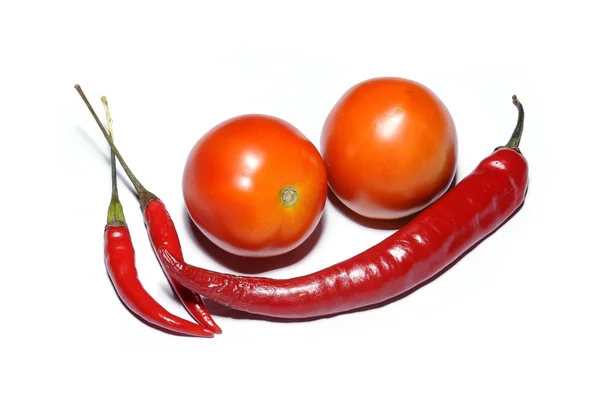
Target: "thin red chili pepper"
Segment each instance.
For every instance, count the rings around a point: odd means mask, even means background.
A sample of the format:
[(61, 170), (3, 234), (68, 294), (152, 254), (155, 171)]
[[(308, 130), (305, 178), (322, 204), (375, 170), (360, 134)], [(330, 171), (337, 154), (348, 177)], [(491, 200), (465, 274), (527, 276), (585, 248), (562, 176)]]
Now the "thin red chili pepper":
[[(114, 145), (109, 135), (79, 85), (76, 83), (75, 87), (103, 133), (117, 159), (118, 159), (137, 192), (140, 205), (143, 212), (148, 234), (155, 252), (158, 247), (168, 247), (172, 255), (183, 261), (183, 256), (179, 238), (173, 222), (163, 202), (155, 195), (146, 189), (133, 174)], [(160, 263), (174, 292), (191, 316), (214, 333), (219, 334), (223, 332), (213, 319), (206, 307), (202, 297), (186, 288), (168, 274), (165, 269), (165, 264)]]
[(144, 215), (144, 219), (152, 247), (158, 258), (170, 284), (174, 292), (191, 316), (199, 323), (205, 326), (213, 332), (219, 334), (223, 332), (213, 319), (200, 295), (191, 291), (182, 285), (166, 272), (165, 265), (161, 260), (156, 250), (159, 247), (168, 247), (172, 255), (183, 261), (183, 255), (179, 238), (172, 219), (163, 202), (155, 195), (146, 189), (133, 174), (116, 148), (80, 86), (76, 83), (75, 88), (87, 106), (111, 148), (137, 192), (140, 206)]
[(373, 247), (351, 258), (312, 274), (283, 280), (260, 277), (245, 277), (211, 271), (190, 265), (173, 256), (166, 247), (159, 248), (158, 252), (169, 273), (186, 287), (214, 301), (238, 310), (275, 317), (292, 318), (314, 317), (347, 311), (383, 302), (421, 285), (451, 264), (475, 244), (493, 232), (518, 209), (523, 202), (528, 184), (528, 164), (518, 148), (524, 124), (524, 109), (514, 95), (512, 100), (519, 112), (517, 125), (508, 144), (498, 148), (478, 165), (474, 171), (404, 227)]
[[(116, 166), (114, 154), (111, 154), (112, 192), (104, 234), (105, 240), (105, 262), (109, 276), (118, 295), (126, 306), (134, 313), (147, 322), (171, 332), (202, 337), (213, 337), (214, 333), (204, 327), (191, 322), (170, 313), (156, 301), (152, 297), (144, 288), (139, 279), (135, 263), (135, 254), (129, 230), (125, 220), (124, 213), (118, 195), (116, 176)], [(111, 121), (106, 100), (103, 96), (110, 131), (112, 136)]]

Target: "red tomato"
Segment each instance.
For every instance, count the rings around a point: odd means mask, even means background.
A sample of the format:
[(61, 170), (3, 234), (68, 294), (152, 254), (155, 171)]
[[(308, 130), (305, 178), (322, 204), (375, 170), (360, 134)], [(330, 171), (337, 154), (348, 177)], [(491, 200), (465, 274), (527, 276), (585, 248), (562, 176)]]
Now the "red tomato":
[(393, 219), (408, 216), (426, 207), (439, 197), (450, 185), (456, 170), (457, 162), (457, 138), (454, 122), (447, 108), (433, 92), (421, 84), (410, 80), (398, 78), (376, 78), (359, 83), (348, 90), (335, 105), (326, 119), (321, 135), (321, 151), (326, 165), (330, 187), (343, 204), (355, 212), (365, 217), (379, 219)]
[(275, 117), (263, 115), (243, 115), (225, 121), (215, 127), (198, 140), (188, 156), (183, 175), (183, 194), (186, 207), (191, 218), (198, 228), (216, 245), (231, 253), (248, 257), (266, 257), (286, 253), (300, 245), (313, 232), (321, 217), (325, 206), (327, 190), (326, 170), (318, 149), (292, 125)]

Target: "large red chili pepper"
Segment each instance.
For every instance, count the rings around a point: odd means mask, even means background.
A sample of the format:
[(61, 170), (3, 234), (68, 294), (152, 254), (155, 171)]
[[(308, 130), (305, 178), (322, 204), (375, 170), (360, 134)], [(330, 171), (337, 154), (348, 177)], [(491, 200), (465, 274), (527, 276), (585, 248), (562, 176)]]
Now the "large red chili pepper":
[(159, 248), (158, 252), (169, 273), (186, 287), (218, 303), (243, 311), (277, 317), (290, 318), (312, 317), (343, 312), (382, 302), (406, 292), (430, 279), (452, 263), (476, 243), (491, 233), (513, 214), (523, 202), (528, 184), (528, 165), (518, 148), (523, 128), (524, 110), (514, 95), (513, 100), (519, 112), (517, 125), (507, 146), (498, 148), (478, 165), (474, 171), (433, 204), (419, 214), (407, 225), (373, 247), (351, 258), (312, 274), (283, 280), (260, 277), (246, 277), (211, 271), (187, 264), (175, 256), (165, 247)]
[[(155, 252), (159, 246), (169, 248), (170, 253), (181, 261), (184, 261), (179, 238), (173, 222), (163, 202), (155, 195), (149, 191), (137, 180), (116, 149), (109, 135), (79, 85), (74, 86), (82, 98), (97, 123), (112, 149), (111, 153), (117, 157), (137, 192), (140, 205), (143, 212), (148, 234)], [(165, 272), (168, 280), (174, 292), (191, 316), (214, 333), (221, 334), (222, 330), (215, 322), (207, 309), (201, 296), (187, 289)], [(164, 271), (164, 264), (161, 263)]]
[[(118, 195), (116, 179), (116, 167), (114, 154), (111, 153), (112, 193), (104, 235), (105, 239), (105, 261), (108, 273), (114, 287), (121, 300), (130, 310), (149, 323), (169, 331), (194, 336), (211, 337), (215, 334), (204, 327), (191, 322), (170, 313), (156, 301), (152, 297), (144, 288), (139, 279), (135, 263), (135, 254), (131, 238)], [(105, 98), (103, 98), (109, 123), (109, 130), (112, 134), (110, 118)]]

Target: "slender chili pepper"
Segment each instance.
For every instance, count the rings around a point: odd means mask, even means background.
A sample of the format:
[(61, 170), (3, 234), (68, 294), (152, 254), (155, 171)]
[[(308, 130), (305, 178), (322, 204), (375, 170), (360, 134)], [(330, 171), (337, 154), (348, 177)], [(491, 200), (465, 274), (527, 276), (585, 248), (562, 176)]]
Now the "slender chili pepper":
[[(158, 247), (167, 247), (172, 255), (183, 262), (183, 256), (179, 238), (173, 222), (163, 202), (155, 195), (146, 189), (133, 174), (114, 145), (108, 133), (100, 121), (78, 83), (75, 88), (82, 98), (111, 147), (112, 152), (118, 159), (137, 192), (140, 205), (143, 212), (145, 223), (152, 246), (155, 252)], [(174, 292), (191, 316), (214, 333), (219, 334), (223, 332), (213, 319), (206, 307), (202, 297), (186, 288), (168, 274), (161, 261), (161, 265)]]
[[(191, 322), (170, 313), (156, 301), (152, 297), (144, 288), (139, 279), (135, 263), (135, 254), (129, 230), (125, 220), (124, 213), (118, 195), (116, 176), (116, 164), (114, 154), (111, 153), (112, 192), (104, 234), (105, 238), (105, 261), (108, 273), (118, 295), (122, 301), (130, 310), (149, 323), (169, 331), (189, 335), (203, 337), (213, 337), (214, 333), (204, 327)], [(102, 98), (105, 108), (110, 134), (112, 138), (112, 122), (105, 97)]]
[(283, 280), (260, 277), (247, 277), (211, 271), (187, 264), (172, 254), (166, 246), (157, 250), (171, 275), (188, 288), (214, 301), (238, 310), (275, 317), (290, 318), (314, 317), (347, 311), (386, 301), (421, 285), (451, 264), (475, 244), (493, 232), (517, 210), (523, 202), (528, 184), (528, 163), (518, 148), (524, 124), (524, 109), (514, 95), (512, 100), (519, 112), (517, 125), (508, 144), (497, 148), (477, 166), (473, 172), (417, 216), (408, 224), (378, 244), (351, 258), (312, 274)]

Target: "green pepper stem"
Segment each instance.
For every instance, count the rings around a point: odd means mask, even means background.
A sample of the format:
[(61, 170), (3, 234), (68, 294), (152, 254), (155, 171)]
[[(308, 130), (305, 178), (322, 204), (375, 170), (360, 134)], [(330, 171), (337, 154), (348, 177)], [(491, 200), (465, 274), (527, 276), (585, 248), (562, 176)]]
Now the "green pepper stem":
[(149, 202), (158, 198), (145, 188), (135, 176), (127, 165), (120, 153), (114, 144), (111, 137), (104, 127), (99, 118), (78, 83), (74, 87), (79, 94), (98, 125), (104, 136), (111, 148), (111, 152), (116, 156), (129, 179), (133, 185), (138, 195), (138, 200), (143, 210)]
[[(123, 209), (118, 196), (117, 180), (116, 175), (116, 162), (114, 153), (111, 151), (110, 161), (111, 159), (111, 184), (112, 186), (111, 199), (108, 210), (107, 221), (107, 225), (118, 226), (126, 225)], [(103, 104), (106, 116), (109, 136), (112, 141), (114, 139), (113, 127), (107, 100), (103, 95), (101, 99)]]
[[(112, 197), (118, 199), (118, 193), (116, 173), (116, 165), (115, 156), (111, 149), (110, 159), (111, 165), (111, 171), (112, 193)], [(107, 129), (111, 140), (114, 144), (114, 138), (113, 121), (109, 109), (107, 100), (105, 96), (101, 96), (101, 100), (103, 104), (107, 121)]]
[(510, 139), (507, 144), (506, 147), (513, 149), (518, 150), (523, 131), (524, 125), (524, 110), (522, 105), (515, 94), (512, 96), (513, 104), (518, 108), (518, 118), (516, 126), (512, 134)]

